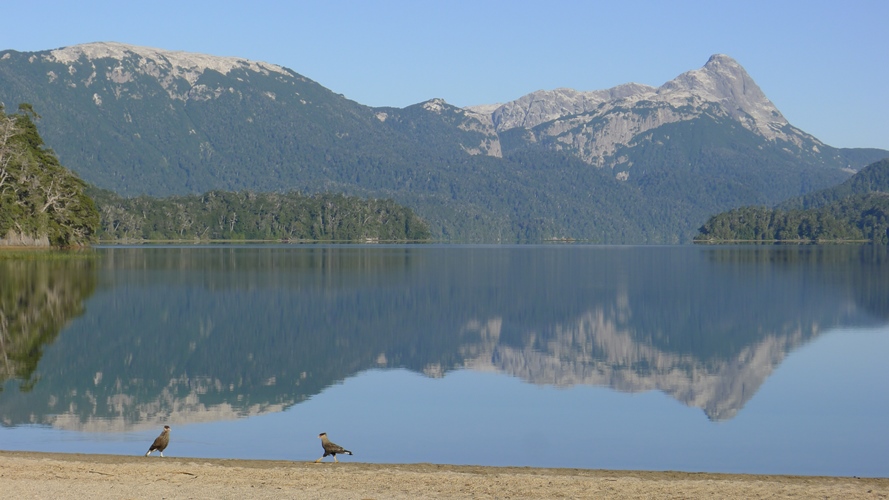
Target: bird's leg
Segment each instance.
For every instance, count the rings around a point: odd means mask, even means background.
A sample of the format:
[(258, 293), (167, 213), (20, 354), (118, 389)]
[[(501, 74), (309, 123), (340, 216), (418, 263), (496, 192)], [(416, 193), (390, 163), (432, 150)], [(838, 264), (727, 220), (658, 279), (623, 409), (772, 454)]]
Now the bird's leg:
[(333, 457), (335, 461), (335, 463), (338, 463), (338, 461), (335, 454), (334, 456), (333, 454)]
[(314, 462), (316, 463), (320, 463), (323, 459), (325, 457), (322, 457), (318, 459)]
[(162, 450), (160, 453), (160, 457), (164, 457)]

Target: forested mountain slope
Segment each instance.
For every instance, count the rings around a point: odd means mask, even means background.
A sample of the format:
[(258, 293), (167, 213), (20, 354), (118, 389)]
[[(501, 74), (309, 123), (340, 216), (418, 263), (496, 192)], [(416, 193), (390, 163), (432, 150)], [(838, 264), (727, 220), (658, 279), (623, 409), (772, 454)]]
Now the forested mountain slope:
[(223, 191), (330, 193), (393, 200), (412, 209), (428, 223), (432, 238), (448, 241), (538, 241), (555, 237), (610, 243), (689, 242), (709, 215), (744, 205), (774, 203), (840, 183), (862, 166), (889, 155), (889, 151), (834, 149), (790, 125), (734, 59), (721, 55), (659, 87), (630, 85), (598, 92), (547, 92), (493, 107), (461, 109), (436, 98), (404, 108), (373, 108), (351, 101), (290, 69), (268, 63), (108, 43), (94, 43), (38, 52), (0, 51), (0, 101), (8, 106), (28, 102), (45, 117), (37, 125), (62, 162), (86, 181), (124, 196), (171, 196)]
[(751, 206), (738, 208), (712, 217), (701, 228), (696, 241), (705, 242), (758, 241), (762, 242), (781, 241), (809, 242), (867, 241), (879, 244), (889, 244), (889, 160), (883, 160), (868, 166), (840, 185), (782, 203), (775, 208)]

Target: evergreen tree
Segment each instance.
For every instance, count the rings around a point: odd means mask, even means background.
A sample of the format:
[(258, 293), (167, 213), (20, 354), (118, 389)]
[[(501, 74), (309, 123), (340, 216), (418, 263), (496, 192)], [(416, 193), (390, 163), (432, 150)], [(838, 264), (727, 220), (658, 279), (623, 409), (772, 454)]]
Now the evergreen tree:
[(0, 105), (0, 242), (7, 244), (65, 247), (81, 246), (89, 243), (99, 225), (99, 214), (93, 202), (84, 192), (85, 183), (70, 171), (62, 166), (53, 151), (46, 148), (34, 122), (39, 117), (29, 104), (21, 104), (17, 114), (7, 115)]

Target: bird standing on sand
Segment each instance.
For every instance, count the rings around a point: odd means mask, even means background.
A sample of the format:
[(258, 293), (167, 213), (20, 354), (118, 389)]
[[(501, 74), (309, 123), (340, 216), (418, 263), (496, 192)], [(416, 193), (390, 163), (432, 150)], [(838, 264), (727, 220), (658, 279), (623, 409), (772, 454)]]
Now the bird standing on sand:
[(170, 425), (165, 425), (162, 432), (154, 441), (145, 456), (149, 456), (152, 452), (156, 450), (160, 452), (160, 456), (163, 457), (163, 452), (169, 443), (170, 435)]
[(354, 455), (351, 451), (347, 450), (340, 446), (330, 441), (325, 431), (318, 435), (322, 442), (322, 446), (324, 450), (324, 455), (315, 461), (316, 464), (320, 462), (329, 455), (333, 455), (334, 461), (337, 462), (336, 454), (343, 454)]

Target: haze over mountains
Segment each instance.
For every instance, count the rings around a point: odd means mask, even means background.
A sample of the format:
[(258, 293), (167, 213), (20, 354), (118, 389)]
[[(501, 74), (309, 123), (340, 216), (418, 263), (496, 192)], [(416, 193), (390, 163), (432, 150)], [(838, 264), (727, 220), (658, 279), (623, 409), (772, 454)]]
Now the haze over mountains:
[(38, 52), (0, 51), (0, 100), (10, 111), (21, 102), (31, 103), (42, 118), (38, 123), (41, 134), (63, 163), (88, 182), (127, 196), (146, 194), (156, 196), (226, 190), (336, 192), (369, 197), (390, 197), (408, 206), (429, 222), (434, 238), (452, 241), (538, 241), (556, 237), (612, 243), (688, 242), (710, 215), (742, 205), (768, 205), (838, 184), (860, 168), (889, 155), (884, 149), (835, 149), (791, 125), (738, 62), (725, 55), (713, 55), (703, 67), (685, 73), (657, 88), (633, 83), (591, 92), (563, 89), (536, 92), (503, 104), (457, 108), (438, 98), (404, 108), (372, 108), (350, 100), (289, 69), (267, 63), (109, 43), (94, 43)]

